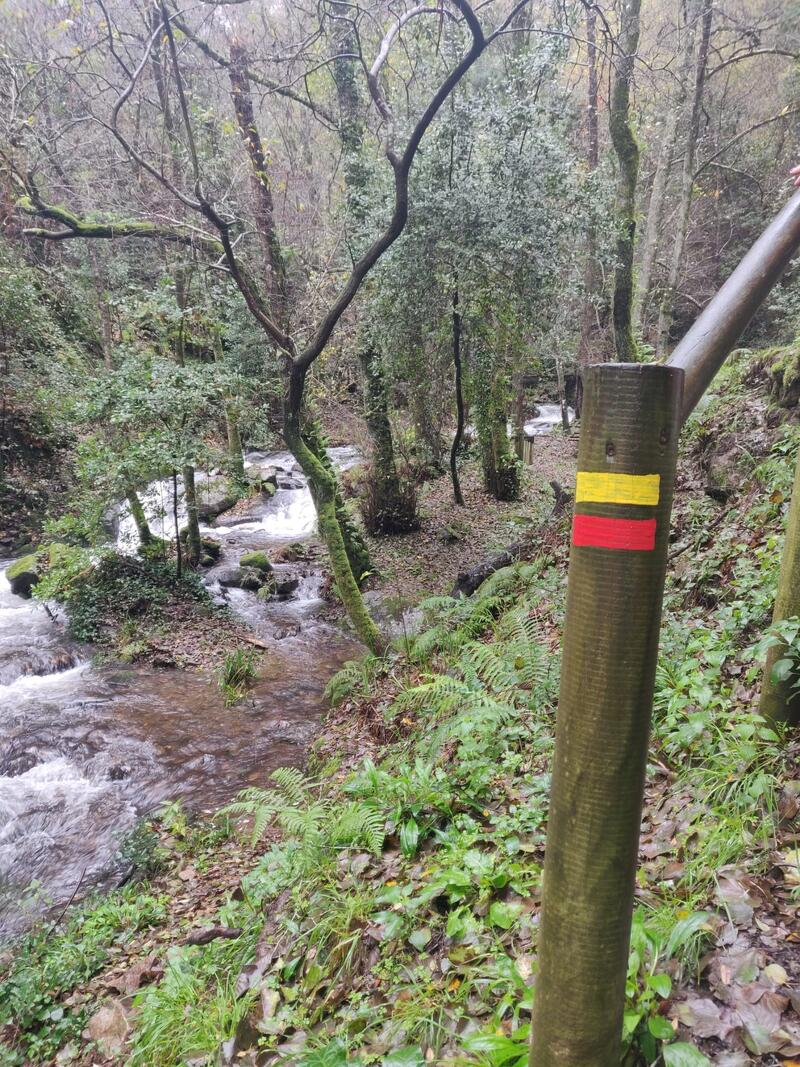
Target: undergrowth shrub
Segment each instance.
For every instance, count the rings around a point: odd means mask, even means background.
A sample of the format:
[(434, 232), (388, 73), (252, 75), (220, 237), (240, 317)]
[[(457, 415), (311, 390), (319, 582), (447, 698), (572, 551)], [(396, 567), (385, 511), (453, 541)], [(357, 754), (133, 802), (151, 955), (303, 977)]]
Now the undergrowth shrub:
[(99, 554), (75, 547), (60, 546), (57, 553), (50, 552), (48, 565), (35, 589), (36, 598), (43, 601), (53, 599), (65, 605), (68, 611), (70, 630), (79, 641), (96, 642), (121, 623), (139, 617), (160, 618), (168, 604), (211, 604), (209, 595), (198, 576), (188, 571), (179, 578), (173, 565), (166, 561), (140, 559), (106, 551)]

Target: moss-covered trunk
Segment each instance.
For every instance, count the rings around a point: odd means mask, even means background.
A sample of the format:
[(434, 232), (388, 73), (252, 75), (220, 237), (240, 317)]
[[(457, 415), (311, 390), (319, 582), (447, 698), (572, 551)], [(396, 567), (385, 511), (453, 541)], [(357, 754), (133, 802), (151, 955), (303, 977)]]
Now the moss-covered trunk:
[(200, 532), (194, 467), (190, 465), (184, 465), (182, 472), (187, 519), (186, 554), (186, 561), (192, 568), (199, 564), (202, 549)]
[(641, 0), (623, 0), (619, 38), (620, 53), (616, 60), (610, 107), (609, 128), (618, 163), (616, 206), (617, 243), (613, 304), (613, 322), (616, 353), (619, 362), (630, 362), (636, 359), (637, 351), (632, 328), (633, 298), (633, 266), (636, 224), (636, 189), (639, 166), (639, 149), (632, 127), (630, 112), (630, 99), (635, 57), (638, 48)]
[[(794, 483), (783, 551), (777, 592), (774, 607), (773, 622), (778, 623), (789, 618), (800, 616), (800, 451), (796, 463)], [(776, 664), (786, 657), (786, 645), (782, 642), (770, 649), (764, 672), (760, 702), (760, 713), (771, 722), (797, 724), (800, 720), (800, 690), (794, 688), (797, 672), (776, 670)]]
[(384, 533), (406, 532), (407, 528), (401, 495), (401, 484), (397, 469), (389, 417), (385, 378), (380, 354), (371, 345), (360, 350), (359, 357), (364, 377), (365, 418), (372, 442), (373, 483), (375, 530)]
[(508, 391), (506, 377), (500, 370), (493, 369), (478, 369), (476, 375), (474, 404), (482, 469), (486, 488), (496, 499), (505, 501), (517, 499), (519, 494), (521, 463), (510, 447), (507, 425)]
[(144, 509), (137, 492), (134, 486), (129, 483), (126, 487), (126, 497), (130, 511), (135, 523), (140, 541), (141, 545), (148, 545), (152, 543), (154, 539), (148, 523)]
[[(306, 475), (316, 507), (320, 534), (326, 546), (337, 592), (357, 634), (370, 651), (377, 654), (383, 651), (384, 643), (378, 630), (368, 612), (355, 577), (351, 558), (357, 553), (353, 541), (347, 546), (339, 513), (343, 508), (335, 475), (328, 462), (321, 458), (324, 452), (318, 432), (313, 425), (301, 428), (301, 408), (304, 385), (304, 375), (296, 365), (293, 370), (284, 415), (284, 436), (287, 444)], [(355, 559), (356, 573), (363, 574), (357, 568), (364, 566), (359, 556)]]

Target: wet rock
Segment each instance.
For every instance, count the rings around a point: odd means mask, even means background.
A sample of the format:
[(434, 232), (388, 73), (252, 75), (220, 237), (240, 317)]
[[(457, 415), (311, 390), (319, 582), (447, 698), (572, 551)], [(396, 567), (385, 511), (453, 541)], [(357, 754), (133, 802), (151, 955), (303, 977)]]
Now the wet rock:
[(203, 522), (208, 522), (214, 519), (223, 512), (231, 508), (236, 502), (236, 495), (231, 491), (226, 478), (215, 478), (199, 484), (197, 493), (198, 499), (198, 519)]
[(113, 1056), (121, 1051), (128, 1033), (129, 1026), (126, 1014), (118, 1001), (112, 1001), (99, 1009), (90, 1019), (86, 1032), (87, 1039), (96, 1044), (101, 1053), (108, 1056)]
[(275, 560), (289, 563), (309, 560), (312, 554), (310, 546), (302, 542), (293, 542), (282, 547), (274, 554)]
[(287, 597), (296, 591), (300, 583), (300, 579), (294, 575), (289, 577), (277, 578), (275, 582), (275, 592), (278, 596)]
[(13, 594), (24, 598), (30, 598), (34, 587), (40, 579), (41, 575), (36, 554), (32, 553), (18, 559), (6, 569), (6, 577), (9, 583)]
[(220, 571), (216, 576), (217, 580), (221, 586), (225, 588), (234, 587), (241, 587), (242, 571), (240, 567), (232, 567)]
[(251, 567), (266, 573), (272, 571), (272, 565), (265, 551), (256, 551), (245, 552), (240, 559), (240, 567), (244, 568)]
[(222, 546), (217, 540), (208, 536), (201, 536), (201, 546), (205, 554), (216, 560), (221, 556)]
[(129, 766), (121, 765), (117, 765), (110, 768), (108, 775), (109, 779), (113, 781), (121, 781), (128, 777), (131, 773), (131, 769)]

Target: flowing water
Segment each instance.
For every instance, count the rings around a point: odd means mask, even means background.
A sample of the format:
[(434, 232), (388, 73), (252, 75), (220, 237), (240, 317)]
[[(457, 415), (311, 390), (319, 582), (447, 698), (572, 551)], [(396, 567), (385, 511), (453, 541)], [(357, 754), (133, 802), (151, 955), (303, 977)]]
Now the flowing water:
[[(288, 599), (262, 601), (239, 588), (224, 589), (217, 580), (221, 570), (235, 566), (242, 553), (256, 549), (270, 550), (314, 534), (315, 513), (306, 482), (289, 453), (250, 453), (247, 464), (276, 469), (279, 487), (272, 498), (255, 501), (246, 513), (222, 518), (206, 531), (222, 543), (222, 558), (204, 577), (213, 595), (229, 604), (269, 646), (258, 682), (243, 703), (225, 710), (215, 679), (183, 671), (156, 670), (135, 665), (94, 667), (90, 662), (91, 652), (68, 639), (63, 618), (51, 615), (43, 604), (13, 596), (0, 562), (0, 937), (23, 930), (31, 918), (95, 887), (117, 884), (127, 867), (119, 848), (140, 817), (169, 800), (181, 798), (191, 809), (210, 813), (246, 785), (267, 783), (269, 772), (281, 765), (302, 763), (324, 708), (323, 690), (332, 673), (361, 647), (343, 630), (326, 622), (321, 572), (309, 564), (277, 565), (276, 576), (298, 578), (298, 586)], [(142, 495), (154, 534), (174, 537), (170, 482), (158, 482)], [(115, 519), (117, 543), (122, 550), (134, 551), (137, 541), (133, 521), (123, 508)], [(355, 449), (331, 449), (334, 464), (342, 470), (360, 461)]]

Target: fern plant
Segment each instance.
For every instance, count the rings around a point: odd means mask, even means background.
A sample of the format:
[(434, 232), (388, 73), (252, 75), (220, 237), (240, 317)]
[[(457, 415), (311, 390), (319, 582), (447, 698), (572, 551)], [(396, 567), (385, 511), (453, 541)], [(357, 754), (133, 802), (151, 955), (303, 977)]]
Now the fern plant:
[(225, 815), (252, 818), (251, 840), (254, 846), (275, 822), (297, 845), (296, 860), (299, 871), (307, 871), (345, 849), (363, 849), (378, 855), (382, 850), (385, 833), (385, 817), (377, 807), (357, 800), (343, 803), (337, 798), (325, 795), (320, 784), (294, 768), (280, 768), (271, 775), (276, 787), (266, 790), (253, 786), (241, 792), (234, 801), (222, 810)]

